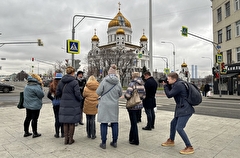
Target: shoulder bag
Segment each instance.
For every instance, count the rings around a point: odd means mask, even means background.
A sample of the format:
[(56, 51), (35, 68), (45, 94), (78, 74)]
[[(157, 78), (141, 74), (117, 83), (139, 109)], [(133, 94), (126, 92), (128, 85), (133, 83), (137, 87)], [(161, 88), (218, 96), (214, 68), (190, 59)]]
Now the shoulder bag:
[(140, 97), (138, 93), (138, 91), (136, 87), (136, 84), (135, 87), (132, 93), (132, 95), (130, 99), (128, 100), (127, 100), (126, 104), (126, 108), (130, 108), (135, 106), (141, 103), (141, 101)]
[(24, 108), (23, 104), (24, 102), (24, 95), (23, 94), (25, 93), (21, 92), (20, 93), (20, 97), (19, 102), (17, 106), (17, 108), (22, 109)]

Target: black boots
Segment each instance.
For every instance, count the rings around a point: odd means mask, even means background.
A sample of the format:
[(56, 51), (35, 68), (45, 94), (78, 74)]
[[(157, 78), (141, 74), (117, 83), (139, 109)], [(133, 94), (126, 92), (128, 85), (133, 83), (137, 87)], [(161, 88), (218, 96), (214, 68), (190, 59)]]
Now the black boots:
[(33, 138), (40, 137), (42, 135), (40, 133), (34, 132), (33, 133), (32, 139)]
[(32, 133), (26, 132), (24, 133), (24, 137), (27, 137), (32, 135)]

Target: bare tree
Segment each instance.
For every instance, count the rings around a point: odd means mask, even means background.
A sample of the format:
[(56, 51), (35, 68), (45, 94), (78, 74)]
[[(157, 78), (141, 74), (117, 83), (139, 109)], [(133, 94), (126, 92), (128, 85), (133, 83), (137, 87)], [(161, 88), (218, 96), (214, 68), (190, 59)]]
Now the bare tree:
[(134, 71), (136, 64), (136, 59), (137, 61), (136, 55), (133, 50), (129, 50), (111, 49), (103, 49), (98, 52), (94, 53), (96, 54), (89, 53), (88, 58), (88, 75), (90, 74), (94, 74), (100, 78), (106, 76), (111, 64), (116, 64), (117, 68), (118, 66), (118, 71), (120, 76), (120, 80), (123, 85), (123, 83), (128, 73), (132, 74), (130, 73), (133, 71)]

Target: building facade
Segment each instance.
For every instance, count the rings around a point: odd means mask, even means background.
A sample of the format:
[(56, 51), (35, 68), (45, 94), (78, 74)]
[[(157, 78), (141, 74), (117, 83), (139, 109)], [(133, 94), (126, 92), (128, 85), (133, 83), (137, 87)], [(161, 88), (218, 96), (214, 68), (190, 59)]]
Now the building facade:
[[(240, 85), (239, 87), (240, 82), (239, 78), (240, 70), (240, 0), (211, 0), (212, 4), (213, 28), (213, 36), (214, 42), (218, 44), (218, 48), (214, 47), (214, 52), (213, 56), (216, 60), (214, 61), (215, 65), (220, 72), (220, 76), (216, 77), (214, 81), (214, 93), (228, 94), (231, 95), (236, 93), (240, 95)], [(221, 55), (220, 61), (219, 62), (217, 56)]]
[(111, 64), (117, 64), (118, 70), (122, 84), (129, 82), (130, 77), (132, 71), (137, 71), (141, 72), (142, 66), (149, 68), (149, 61), (148, 40), (144, 33), (144, 29), (142, 35), (138, 36), (140, 37), (139, 45), (132, 44), (132, 32), (131, 23), (125, 18), (121, 12), (119, 6), (119, 10), (116, 16), (109, 22), (107, 31), (107, 35), (108, 43), (104, 45), (100, 45), (100, 40), (96, 33), (96, 29), (91, 41), (92, 43), (92, 47), (88, 54), (88, 75), (93, 75), (97, 77), (101, 78), (107, 75), (107, 72)]

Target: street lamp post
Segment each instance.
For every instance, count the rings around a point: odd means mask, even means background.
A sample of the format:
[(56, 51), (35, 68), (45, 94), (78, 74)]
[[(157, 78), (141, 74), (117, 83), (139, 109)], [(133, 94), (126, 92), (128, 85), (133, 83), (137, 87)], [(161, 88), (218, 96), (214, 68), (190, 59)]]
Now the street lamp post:
[(173, 48), (173, 70), (175, 73), (175, 47), (174, 43), (170, 42), (163, 41), (160, 43), (168, 43), (172, 44)]
[[(85, 19), (83, 18), (92, 18), (97, 19), (110, 20), (114, 20), (112, 18), (100, 17), (94, 16), (80, 15), (75, 15), (73, 16), (72, 25), (72, 40), (76, 39), (75, 38), (75, 29), (78, 25), (80, 23)], [(82, 18), (75, 26), (75, 18), (77, 17), (81, 17)], [(72, 55), (72, 67), (74, 67), (75, 69), (74, 55), (73, 53)]]
[(155, 58), (162, 58), (166, 63), (166, 68), (168, 68), (168, 58), (166, 57), (156, 56), (152, 56)]
[[(210, 65), (211, 63), (210, 67), (211, 65), (210, 70), (211, 70), (213, 66), (212, 61), (213, 60), (209, 57), (201, 57), (203, 58), (211, 60), (210, 61)], [(212, 92), (213, 90), (213, 75), (211, 78)]]

